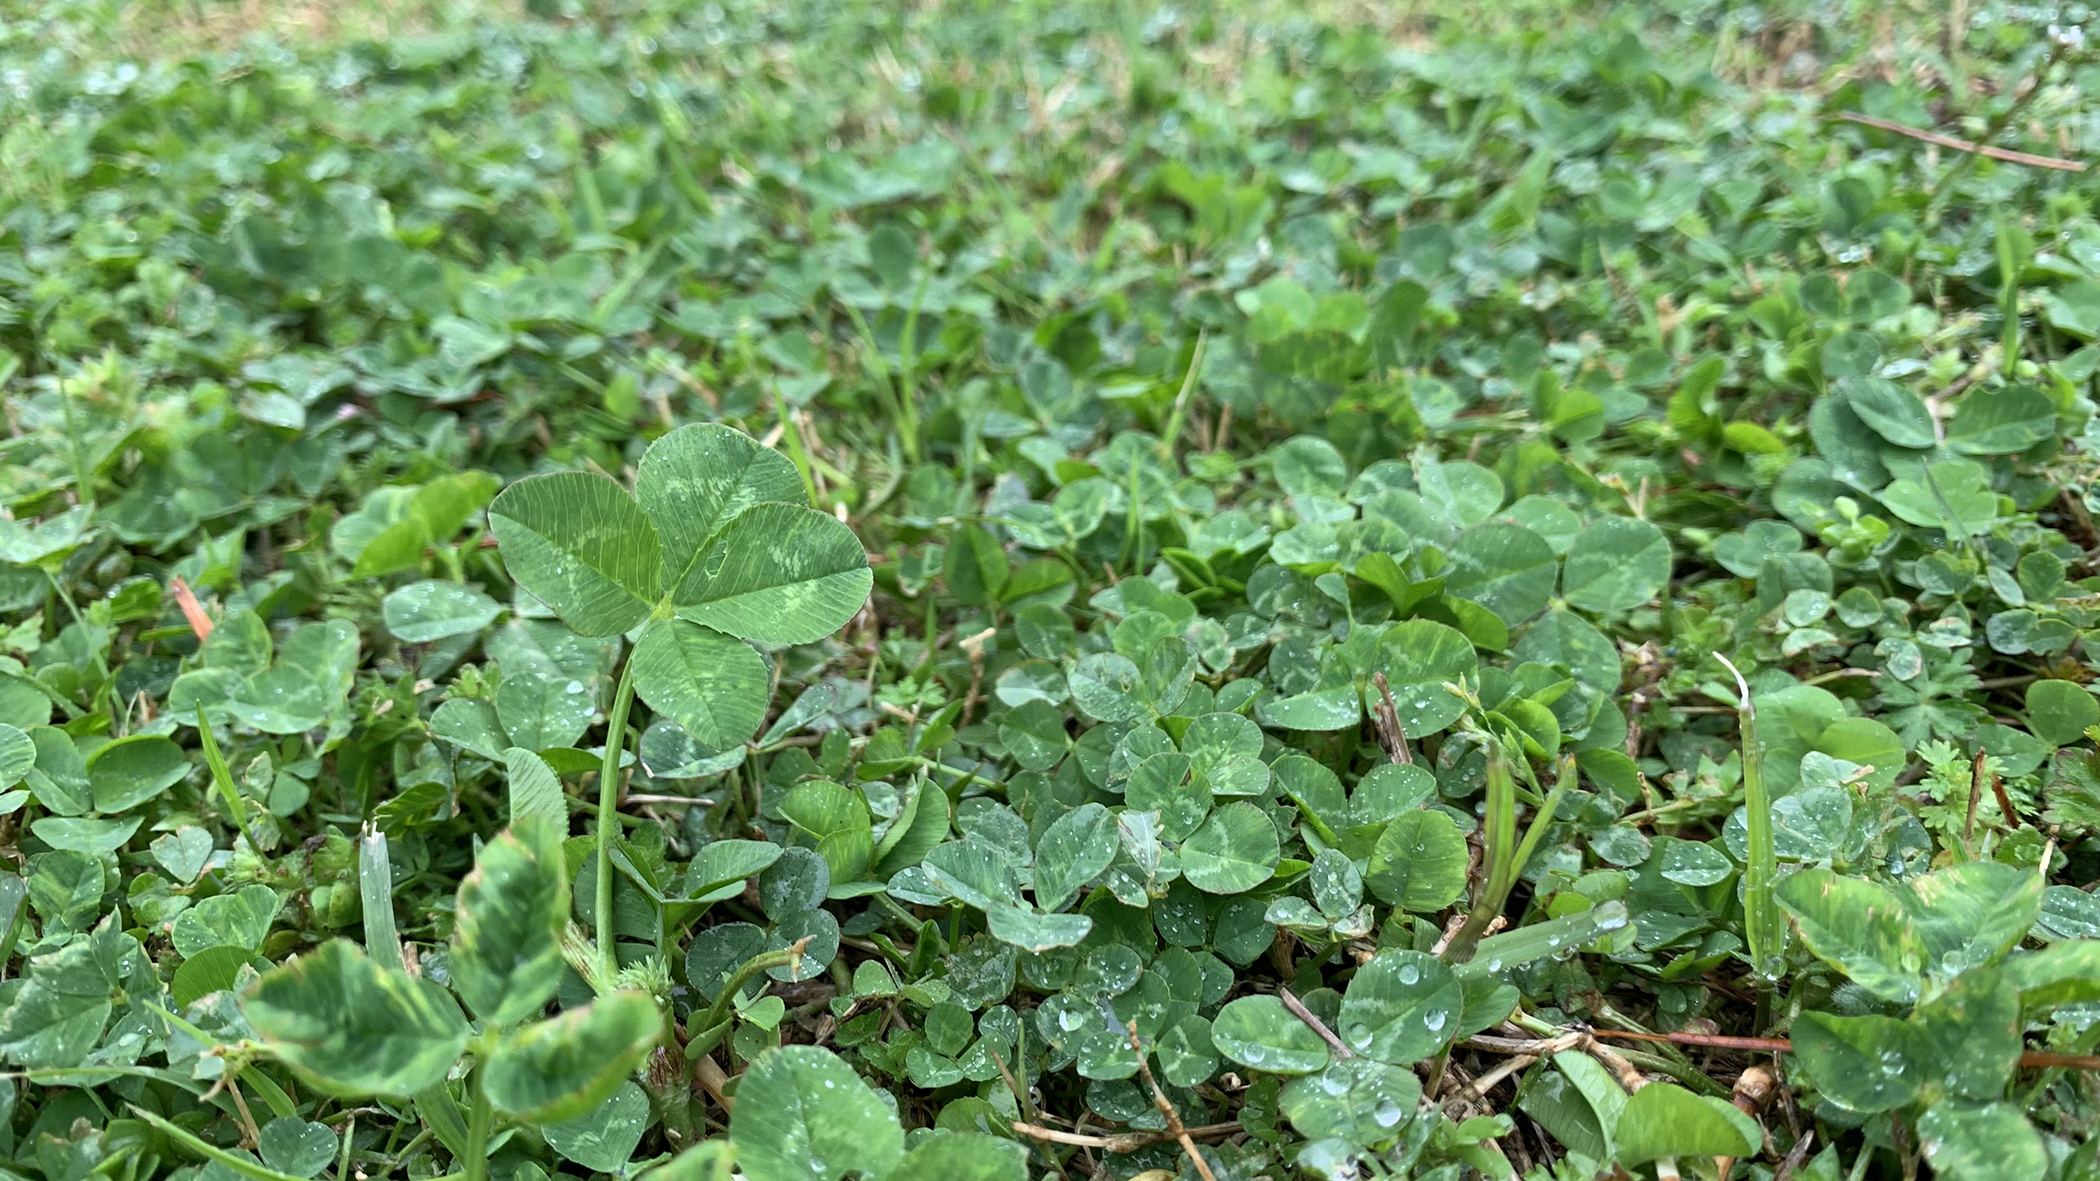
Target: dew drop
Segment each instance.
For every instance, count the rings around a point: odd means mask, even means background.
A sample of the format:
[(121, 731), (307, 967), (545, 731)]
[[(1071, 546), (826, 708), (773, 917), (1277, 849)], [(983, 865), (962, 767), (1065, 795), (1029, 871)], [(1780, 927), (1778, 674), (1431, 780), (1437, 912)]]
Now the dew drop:
[(1376, 1123), (1381, 1127), (1390, 1128), (1398, 1124), (1405, 1114), (1404, 1110), (1395, 1100), (1387, 1099), (1381, 1102), (1374, 1111), (1373, 1116)]
[(1360, 1049), (1369, 1045), (1371, 1041), (1371, 1032), (1367, 1025), (1361, 1022), (1350, 1024), (1345, 1033), (1352, 1046)]
[(1404, 964), (1399, 970), (1398, 977), (1402, 985), (1414, 985), (1420, 980), (1420, 971), (1413, 963)]
[(1434, 1010), (1424, 1015), (1423, 1022), (1426, 1029), (1432, 1032), (1440, 1031), (1445, 1025), (1447, 1018), (1446, 1010)]

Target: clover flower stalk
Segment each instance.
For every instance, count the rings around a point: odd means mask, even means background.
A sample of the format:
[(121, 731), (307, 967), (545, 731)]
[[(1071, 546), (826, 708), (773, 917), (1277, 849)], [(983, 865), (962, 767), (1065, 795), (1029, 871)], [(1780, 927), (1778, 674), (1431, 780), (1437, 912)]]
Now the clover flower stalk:
[(596, 849), (596, 872), (593, 920), (602, 976), (607, 982), (615, 979), (619, 972), (614, 927), (612, 844), (618, 831), (619, 777), (620, 757), (625, 744), (626, 722), (634, 699), (633, 662), (631, 653), (623, 666), (607, 728), (601, 772)]

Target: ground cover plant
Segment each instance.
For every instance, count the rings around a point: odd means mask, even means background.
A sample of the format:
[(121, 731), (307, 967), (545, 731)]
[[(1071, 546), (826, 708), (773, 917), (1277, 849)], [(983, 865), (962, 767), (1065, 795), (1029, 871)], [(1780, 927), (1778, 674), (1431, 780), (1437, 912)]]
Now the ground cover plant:
[(2093, 376), (2100, 367), (2100, 192), (2082, 162), (2100, 83), (2079, 10), (1969, 4), (1952, 13), (1678, 3), (1613, 9), (667, 3), (155, 9), (14, 0), (0, 25), (0, 1171), (42, 1181), (613, 1177), (766, 1181), (1702, 1177), (2084, 1181), (2100, 1176), (2100, 788)]

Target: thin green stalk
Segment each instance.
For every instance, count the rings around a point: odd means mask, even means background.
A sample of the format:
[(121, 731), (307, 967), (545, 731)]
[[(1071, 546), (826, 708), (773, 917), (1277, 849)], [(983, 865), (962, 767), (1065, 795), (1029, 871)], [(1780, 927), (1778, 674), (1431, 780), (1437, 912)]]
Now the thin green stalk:
[(1514, 878), (1514, 871), (1510, 866), (1516, 844), (1516, 786), (1507, 751), (1498, 737), (1490, 746), (1487, 764), (1488, 808), (1486, 820), (1490, 827), (1488, 840), (1489, 888), (1488, 909), (1499, 909), (1499, 903)]
[(922, 272), (906, 315), (899, 342), (900, 359), (902, 370), (898, 386), (898, 395), (904, 414), (902, 427), (914, 451), (921, 443), (918, 410), (916, 396), (917, 331), (924, 298), (930, 281), (930, 274)]
[(1482, 823), (1484, 866), (1480, 887), (1463, 925), (1447, 944), (1441, 958), (1448, 963), (1465, 963), (1500, 912), (1516, 876), (1515, 782), (1501, 737), (1482, 731), (1487, 756), (1486, 779), (1486, 811)]
[(493, 1111), (483, 1083), (484, 1066), (477, 1064), (469, 1077), (468, 1088), (471, 1094), (471, 1102), (467, 1133), (467, 1155), (462, 1164), (466, 1181), (487, 1181), (488, 1173), (487, 1147), (493, 1123)]
[(584, 211), (587, 227), (592, 234), (601, 236), (609, 234), (609, 225), (602, 197), (590, 161), (579, 159), (575, 169), (574, 187)]
[(2019, 273), (2022, 263), (2017, 245), (2012, 237), (2013, 227), (2001, 218), (1996, 231), (1996, 253), (2001, 276), (2000, 308), (2001, 316), (2001, 371), (2011, 376), (2020, 351), (2020, 321), (2018, 305)]
[[(655, 822), (641, 816), (635, 816), (616, 811), (614, 814), (623, 826), (637, 828), (646, 826)], [(594, 817), (600, 815), (599, 804), (589, 800), (575, 800), (573, 805)]]
[(977, 414), (958, 415), (963, 420), (959, 458), (962, 466), (956, 492), (954, 514), (959, 517), (976, 516), (977, 488), (977, 467), (982, 428), (987, 412), (980, 410)]
[[(1487, 752), (1487, 813), (1483, 820), (1484, 868), (1481, 887), (1464, 924), (1447, 944), (1442, 958), (1449, 963), (1465, 963), (1502, 909), (1520, 876), (1552, 824), (1559, 805), (1578, 778), (1574, 759), (1565, 757), (1558, 766), (1555, 783), (1540, 802), (1520, 842), (1516, 822), (1517, 787), (1512, 770), (1510, 747), (1515, 745), (1490, 732), (1481, 733)], [(1536, 791), (1539, 787), (1527, 764), (1518, 763)]]
[(912, 401), (908, 390), (900, 390), (897, 382), (882, 354), (871, 327), (855, 306), (841, 303), (861, 339), (867, 367), (877, 379), (876, 390), (886, 403), (886, 409), (894, 422), (902, 428), (891, 437), (900, 437), (909, 466), (916, 467), (920, 460), (916, 405)]
[(62, 400), (63, 416), (68, 437), (76, 482), (76, 502), (91, 508), (95, 506), (90, 470), (82, 450), (82, 436), (75, 423), (73, 408), (73, 396), (65, 380), (61, 378), (59, 385)]
[(917, 678), (932, 668), (937, 657), (938, 627), (938, 600), (936, 596), (927, 595), (922, 628), (925, 644), (925, 651), (919, 662), (911, 671), (911, 677)]
[(87, 644), (102, 684), (102, 692), (107, 690), (111, 675), (100, 645), (96, 643), (90, 628), (72, 596), (52, 571), (46, 568), (46, 577), (52, 587), (68, 610), (70, 617), (81, 630), (83, 641)]
[(353, 1175), (351, 1161), (355, 1141), (356, 1117), (353, 1113), (349, 1119), (343, 1134), (336, 1172), (336, 1181), (350, 1181)]
[(1137, 454), (1133, 452), (1130, 463), (1127, 494), (1129, 503), (1127, 517), (1124, 559), (1131, 563), (1133, 570), (1142, 570), (1144, 554), (1141, 482)]
[(618, 969), (614, 930), (613, 875), (611, 844), (619, 825), (607, 822), (607, 818), (618, 815), (620, 756), (624, 747), (626, 724), (634, 697), (632, 653), (624, 663), (607, 728), (601, 772), (597, 827), (595, 900), (593, 919), (603, 978), (609, 983), (617, 977)]
[(793, 423), (789, 405), (780, 391), (776, 380), (773, 391), (773, 400), (787, 453), (801, 478), (809, 504), (815, 507), (818, 503), (817, 493), (810, 467), (810, 460), (806, 454), (798, 431)]
[(735, 998), (745, 984), (755, 975), (772, 968), (799, 964), (810, 937), (806, 937), (787, 948), (759, 954), (746, 961), (730, 979), (718, 996), (697, 1020), (687, 1022), (689, 1035), (697, 1035), (720, 1024), (726, 1018)]
[[(418, 1131), (410, 1140), (397, 1151), (392, 1151), (390, 1156), (379, 1164), (376, 1172), (368, 1175), (367, 1181), (383, 1181), (392, 1171), (408, 1161), (424, 1144), (434, 1138), (434, 1132), (427, 1127)], [(388, 1150), (392, 1150), (392, 1137), (390, 1136)], [(452, 1174), (451, 1177), (462, 1177), (462, 1174)], [(442, 1177), (437, 1181), (447, 1181)]]
[(140, 1106), (131, 1105), (131, 1110), (136, 1116), (191, 1153), (222, 1165), (237, 1175), (253, 1181), (302, 1181), (297, 1177), (272, 1169), (206, 1141), (189, 1131)]
[(216, 788), (227, 807), (238, 832), (259, 856), (261, 851), (247, 825), (245, 802), (241, 798), (233, 782), (229, 768), (216, 742), (215, 736), (206, 717), (204, 707), (200, 704), (197, 710), (197, 723), (203, 751)]
[(1163, 455), (1171, 462), (1174, 455), (1174, 450), (1183, 428), (1189, 403), (1198, 380), (1207, 343), (1207, 329), (1199, 331), (1182, 384), (1178, 393), (1162, 438), (1161, 449)]
[[(782, 393), (777, 378), (771, 382), (770, 392), (785, 451), (803, 483), (808, 504), (813, 508), (819, 504), (809, 458), (793, 421), (792, 409)], [(745, 369), (750, 372), (758, 372), (762, 369), (749, 333), (740, 333), (737, 342), (738, 350)]]
[(1545, 835), (1555, 816), (1559, 803), (1577, 779), (1576, 764), (1572, 758), (1563, 758), (1558, 769), (1555, 784), (1535, 813), (1522, 841), (1518, 847), (1503, 885), (1502, 893), (1505, 898)]
[(1742, 776), (1746, 804), (1747, 861), (1744, 873), (1745, 933), (1753, 975), (1767, 987), (1777, 981), (1782, 969), (1785, 926), (1774, 895), (1777, 871), (1776, 850), (1769, 797), (1763, 779), (1763, 753), (1757, 734), (1754, 704), (1745, 678), (1727, 658), (1716, 653), (1714, 657), (1732, 673), (1739, 688)]
[(26, 883), (19, 877), (0, 878), (0, 981), (6, 980), (6, 969), (24, 925), (22, 921), (27, 890)]

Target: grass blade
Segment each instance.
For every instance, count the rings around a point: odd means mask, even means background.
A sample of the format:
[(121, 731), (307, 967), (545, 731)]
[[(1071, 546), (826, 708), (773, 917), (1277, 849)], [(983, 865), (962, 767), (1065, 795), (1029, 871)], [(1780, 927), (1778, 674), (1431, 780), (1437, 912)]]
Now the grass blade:
[(361, 838), (359, 853), (359, 879), (366, 947), (369, 955), (383, 967), (405, 972), (406, 968), (393, 912), (393, 887), (387, 839), (384, 833), (368, 823)]
[(1756, 714), (1749, 686), (1740, 671), (1724, 656), (1716, 653), (1714, 658), (1728, 668), (1738, 684), (1743, 786), (1746, 806), (1747, 860), (1744, 877), (1745, 933), (1753, 974), (1766, 985), (1778, 981), (1782, 968), (1786, 929), (1774, 895), (1777, 867), (1770, 801), (1763, 779), (1763, 751), (1757, 735)]

